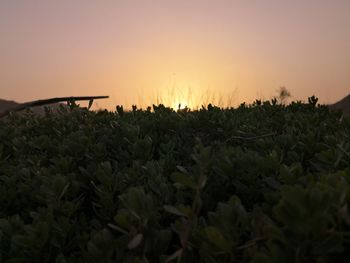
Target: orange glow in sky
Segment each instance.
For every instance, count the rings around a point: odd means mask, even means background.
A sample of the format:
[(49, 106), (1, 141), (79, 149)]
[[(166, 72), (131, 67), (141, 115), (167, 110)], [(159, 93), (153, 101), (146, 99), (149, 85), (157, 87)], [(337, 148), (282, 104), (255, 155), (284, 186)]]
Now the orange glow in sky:
[(0, 98), (22, 101), (61, 96), (106, 95), (112, 97), (107, 101), (98, 101), (96, 107), (114, 109), (116, 104), (145, 106), (159, 102), (174, 107), (182, 106), (195, 107), (211, 102), (225, 106), (238, 104), (244, 101), (250, 102), (257, 98), (268, 99), (275, 95), (279, 87), (284, 86), (290, 91), (294, 99), (305, 100), (314, 93), (324, 103), (332, 103), (350, 93), (350, 1), (344, 0), (331, 1), (323, 0), (268, 0), (264, 1), (226, 0), (137, 0), (111, 1), (67, 0), (55, 1), (37, 0), (33, 1), (3, 0), (0, 4)]

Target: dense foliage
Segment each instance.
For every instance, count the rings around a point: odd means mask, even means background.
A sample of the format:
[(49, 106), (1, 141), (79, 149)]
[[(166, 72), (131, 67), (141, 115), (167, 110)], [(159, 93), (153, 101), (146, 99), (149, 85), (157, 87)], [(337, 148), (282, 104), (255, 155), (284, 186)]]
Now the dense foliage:
[(79, 108), (62, 108), (58, 114), (47, 112), (45, 116), (36, 116), (29, 112), (23, 115), (13, 114), (0, 121), (0, 262), (258, 262), (345, 262), (350, 256), (350, 215), (347, 207), (350, 202), (350, 120), (324, 106), (317, 105), (317, 99), (311, 96), (308, 103), (294, 102), (287, 106), (276, 103), (256, 101), (253, 105), (242, 105), (235, 109), (220, 109), (210, 105), (197, 111), (181, 110), (176, 112), (161, 105), (145, 110), (137, 109), (127, 112), (118, 106), (115, 112), (95, 112)]

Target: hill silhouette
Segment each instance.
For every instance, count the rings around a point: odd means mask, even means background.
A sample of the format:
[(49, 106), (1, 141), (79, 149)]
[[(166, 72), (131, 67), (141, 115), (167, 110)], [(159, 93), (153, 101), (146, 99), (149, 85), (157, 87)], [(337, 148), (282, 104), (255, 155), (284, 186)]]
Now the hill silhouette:
[(350, 116), (350, 93), (349, 95), (345, 97), (339, 101), (331, 105), (330, 106), (331, 109), (340, 110), (342, 110), (345, 116)]

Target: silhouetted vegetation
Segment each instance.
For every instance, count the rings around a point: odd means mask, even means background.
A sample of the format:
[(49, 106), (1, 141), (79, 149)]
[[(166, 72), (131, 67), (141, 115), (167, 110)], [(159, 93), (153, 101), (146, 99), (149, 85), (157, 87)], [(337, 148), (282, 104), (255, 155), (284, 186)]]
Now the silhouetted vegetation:
[(28, 112), (21, 115), (10, 113), (6, 121), (0, 121), (0, 262), (313, 262), (346, 262), (350, 252), (350, 217), (348, 209), (350, 201), (350, 120), (324, 106), (318, 105), (316, 97), (310, 97), (307, 103), (295, 102), (285, 105), (276, 101), (256, 101), (251, 105), (242, 104), (236, 108), (222, 109), (211, 104), (196, 111), (187, 108), (176, 111), (161, 105), (140, 109), (134, 106), (130, 112), (117, 105), (115, 112), (101, 111), (95, 112), (80, 108), (72, 103), (70, 108), (62, 107), (56, 115), (48, 111), (42, 117)]

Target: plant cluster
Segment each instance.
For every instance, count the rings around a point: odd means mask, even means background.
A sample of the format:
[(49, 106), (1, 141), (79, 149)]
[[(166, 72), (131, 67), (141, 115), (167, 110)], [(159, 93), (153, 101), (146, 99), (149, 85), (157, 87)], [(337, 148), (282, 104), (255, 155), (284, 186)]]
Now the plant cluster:
[(318, 105), (316, 97), (310, 97), (308, 103), (294, 102), (285, 106), (274, 101), (257, 101), (250, 105), (242, 104), (237, 108), (221, 109), (211, 105), (195, 111), (187, 109), (176, 111), (161, 105), (143, 110), (134, 106), (131, 112), (118, 105), (115, 112), (102, 111), (94, 112), (71, 105), (71, 109), (65, 108), (54, 114), (47, 110), (45, 116), (37, 116), (29, 112), (25, 114), (11, 114), (0, 122), (0, 262), (208, 262), (344, 262), (350, 257), (350, 215), (348, 209), (350, 202), (350, 120), (324, 106)]

